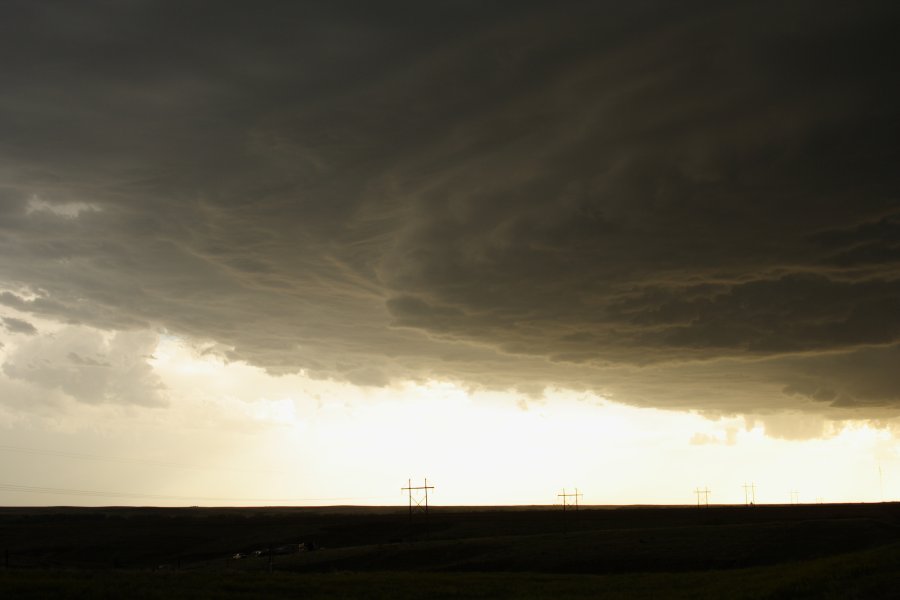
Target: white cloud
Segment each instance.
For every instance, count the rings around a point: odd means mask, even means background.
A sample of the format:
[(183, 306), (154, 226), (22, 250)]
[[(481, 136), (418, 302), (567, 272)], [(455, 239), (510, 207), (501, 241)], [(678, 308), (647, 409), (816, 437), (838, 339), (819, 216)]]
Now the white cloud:
[(73, 219), (78, 218), (80, 214), (90, 211), (98, 211), (102, 209), (97, 205), (84, 202), (50, 202), (34, 196), (27, 203), (26, 213), (29, 214), (36, 212), (48, 213), (60, 217), (68, 219)]
[(10, 379), (25, 382), (47, 390), (58, 390), (78, 401), (91, 404), (108, 403), (159, 406), (166, 404), (165, 391), (158, 377), (147, 362), (158, 342), (158, 336), (150, 332), (129, 332), (107, 333), (83, 326), (65, 326), (51, 333), (33, 336), (7, 351), (2, 371)]

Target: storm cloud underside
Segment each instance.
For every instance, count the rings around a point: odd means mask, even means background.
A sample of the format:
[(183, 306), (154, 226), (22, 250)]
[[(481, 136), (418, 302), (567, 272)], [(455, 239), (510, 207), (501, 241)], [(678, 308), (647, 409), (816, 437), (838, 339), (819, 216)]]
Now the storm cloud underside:
[[(537, 392), (547, 386), (587, 389), (632, 404), (713, 411), (893, 409), (900, 405), (900, 202), (896, 3), (827, 3), (574, 3), (565, 12), (531, 4), (485, 7), (480, 3), (334, 6), (279, 4), (254, 14), (218, 3), (214, 15), (193, 3), (10, 3), (0, 28), (0, 308), (6, 328), (32, 337), (3, 368), (9, 378), (53, 380), (87, 402), (113, 401), (118, 380), (83, 378), (108, 368), (68, 346), (44, 354), (58, 362), (28, 370), (26, 358), (42, 343), (23, 315), (117, 332), (143, 353), (153, 349), (140, 331), (166, 332), (208, 344), (218, 353), (278, 373), (297, 372), (372, 386), (400, 379), (450, 378), (469, 385)], [(120, 400), (152, 405), (162, 402), (152, 380), (146, 394)], [(123, 382), (153, 378), (127, 357), (133, 367)]]

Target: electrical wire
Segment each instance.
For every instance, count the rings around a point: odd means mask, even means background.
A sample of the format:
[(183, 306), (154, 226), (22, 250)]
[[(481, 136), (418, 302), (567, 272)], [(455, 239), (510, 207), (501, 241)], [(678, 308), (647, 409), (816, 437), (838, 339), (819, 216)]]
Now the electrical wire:
[(244, 469), (232, 467), (215, 467), (135, 458), (105, 456), (85, 453), (34, 448), (10, 445), (0, 444), (0, 451), (13, 452), (23, 454), (65, 458), (126, 464), (137, 464), (156, 467), (211, 471), (224, 471), (242, 473), (288, 475), (283, 471), (260, 469)]
[(114, 497), (134, 499), (173, 500), (214, 502), (260, 502), (283, 503), (333, 502), (339, 501), (385, 499), (389, 497), (339, 497), (317, 498), (240, 498), (146, 494), (126, 492), (91, 490), (24, 485), (5, 483), (0, 483), (0, 491), (19, 493), (47, 494), (86, 497)]

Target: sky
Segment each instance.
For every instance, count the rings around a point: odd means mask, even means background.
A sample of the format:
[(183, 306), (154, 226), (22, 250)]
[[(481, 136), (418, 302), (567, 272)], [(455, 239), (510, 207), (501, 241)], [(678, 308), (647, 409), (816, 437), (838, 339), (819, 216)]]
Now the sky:
[(887, 1), (575, 2), (221, 2), (10, 0), (0, 6), (0, 505), (250, 505), (405, 504), (400, 487), (429, 478), (435, 504), (555, 504), (560, 490), (578, 488), (587, 504), (692, 504), (698, 487), (711, 489), (710, 502), (744, 503), (744, 484), (755, 484), (757, 503), (900, 500), (900, 79), (897, 75), (899, 4)]

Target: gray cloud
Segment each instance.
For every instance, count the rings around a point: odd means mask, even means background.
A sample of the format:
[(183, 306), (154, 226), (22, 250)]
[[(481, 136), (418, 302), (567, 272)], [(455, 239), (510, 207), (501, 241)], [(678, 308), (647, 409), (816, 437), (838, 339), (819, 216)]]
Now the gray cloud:
[(21, 319), (10, 317), (2, 317), (2, 323), (6, 330), (12, 333), (19, 333), (27, 335), (35, 335), (38, 331), (36, 327), (30, 323)]
[[(590, 389), (636, 404), (726, 411), (799, 406), (885, 408), (900, 404), (900, 385), (891, 374), (900, 336), (900, 219), (895, 68), (897, 7), (892, 3), (688, 3), (675, 8), (663, 3), (574, 3), (564, 11), (519, 4), (516, 14), (475, 4), (326, 8), (298, 4), (250, 14), (242, 7), (218, 6), (214, 17), (192, 3), (145, 2), (112, 7), (87, 3), (9, 3), (3, 20), (0, 143), (0, 304), (24, 313), (112, 330), (163, 330), (218, 343), (229, 356), (278, 372), (297, 371), (377, 386), (393, 378), (451, 377), (473, 384), (536, 390), (548, 384)], [(92, 356), (69, 348), (65, 368), (101, 370)]]

